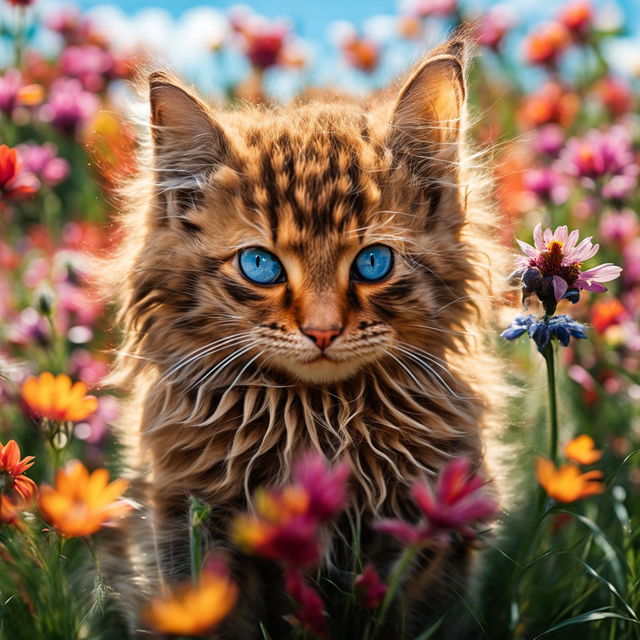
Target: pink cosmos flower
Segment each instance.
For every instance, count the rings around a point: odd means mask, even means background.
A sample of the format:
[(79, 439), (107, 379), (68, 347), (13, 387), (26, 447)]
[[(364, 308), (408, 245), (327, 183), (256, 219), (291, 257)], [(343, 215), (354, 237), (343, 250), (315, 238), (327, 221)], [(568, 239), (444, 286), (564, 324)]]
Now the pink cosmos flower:
[(23, 162), (27, 170), (38, 176), (41, 182), (49, 186), (55, 186), (65, 179), (69, 173), (70, 167), (67, 160), (57, 156), (57, 149), (54, 144), (49, 142), (42, 145), (28, 144), (23, 144), (18, 147), (18, 151)]
[(92, 93), (85, 91), (80, 81), (74, 78), (63, 77), (56, 80), (51, 86), (48, 102), (43, 105), (40, 111), (40, 116), (43, 121), (52, 123), (57, 128), (68, 134), (74, 134), (80, 126), (95, 116), (100, 106), (99, 98)]
[(466, 458), (457, 458), (448, 463), (443, 469), (438, 478), (435, 490), (426, 483), (416, 483), (412, 489), (412, 495), (424, 518), (420, 523), (414, 525), (401, 520), (389, 519), (379, 521), (373, 525), (378, 530), (392, 535), (407, 545), (422, 544), (430, 540), (437, 540), (448, 536), (450, 532), (456, 531), (467, 537), (474, 537), (473, 525), (490, 520), (497, 514), (498, 507), (496, 501), (483, 491), (486, 482), (481, 476), (471, 473), (471, 461)]
[(578, 244), (579, 230), (574, 230), (569, 234), (567, 226), (562, 226), (553, 231), (549, 228), (543, 231), (540, 222), (534, 229), (533, 235), (535, 247), (518, 239), (517, 242), (525, 256), (518, 259), (523, 269), (523, 279), (525, 298), (535, 292), (542, 299), (546, 296), (545, 289), (551, 284), (556, 303), (562, 299), (569, 289), (602, 292), (608, 290), (602, 283), (617, 279), (623, 269), (611, 263), (602, 264), (585, 271), (581, 270), (582, 263), (591, 258), (599, 251), (599, 244), (593, 245), (589, 236)]
[(542, 202), (552, 202), (556, 204), (561, 204), (567, 201), (570, 191), (565, 179), (556, 171), (549, 167), (542, 167), (532, 169), (526, 172), (523, 179), (525, 188), (534, 193)]

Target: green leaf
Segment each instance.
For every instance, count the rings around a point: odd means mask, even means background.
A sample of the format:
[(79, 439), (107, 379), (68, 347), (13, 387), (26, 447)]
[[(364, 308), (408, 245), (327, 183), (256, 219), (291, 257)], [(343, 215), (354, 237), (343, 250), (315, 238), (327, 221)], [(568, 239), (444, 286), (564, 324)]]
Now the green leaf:
[(272, 640), (271, 637), (264, 626), (262, 622), (259, 623), (259, 624), (262, 635), (264, 640)]
[(557, 624), (538, 635), (533, 638), (533, 640), (538, 640), (558, 630), (574, 625), (599, 621), (605, 619), (617, 619), (622, 620), (636, 624), (638, 624), (638, 620), (630, 618), (611, 612), (599, 610), (594, 610), (563, 621)]
[(444, 616), (439, 619), (432, 625), (415, 638), (415, 640), (427, 640), (432, 637), (435, 632), (440, 628), (444, 620)]

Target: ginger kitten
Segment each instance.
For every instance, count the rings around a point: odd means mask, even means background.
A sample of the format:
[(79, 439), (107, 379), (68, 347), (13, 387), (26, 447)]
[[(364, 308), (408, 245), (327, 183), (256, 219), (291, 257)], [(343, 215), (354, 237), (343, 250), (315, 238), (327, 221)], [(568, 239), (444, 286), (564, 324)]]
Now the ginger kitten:
[[(145, 169), (132, 181), (125, 222), (126, 240), (107, 273), (118, 299), (126, 340), (113, 377), (132, 394), (128, 415), (122, 420), (131, 471), (137, 478), (143, 510), (131, 519), (127, 549), (133, 583), (152, 593), (158, 580), (171, 580), (188, 572), (187, 499), (191, 494), (213, 506), (210, 546), (232, 549), (227, 540), (229, 519), (246, 505), (253, 488), (286, 482), (295, 456), (314, 448), (331, 460), (347, 460), (352, 468), (352, 501), (348, 516), (337, 528), (328, 570), (339, 580), (341, 563), (350, 562), (351, 522), (360, 518), (362, 552), (384, 574), (398, 557), (393, 542), (368, 528), (374, 518), (392, 514), (413, 517), (409, 488), (416, 477), (433, 476), (450, 457), (468, 455), (480, 469), (484, 464), (484, 433), (495, 420), (496, 364), (486, 350), (482, 335), (500, 280), (502, 260), (479, 184), (465, 152), (465, 42), (455, 39), (427, 56), (394, 99), (379, 98), (368, 105), (336, 100), (275, 109), (246, 106), (230, 112), (211, 108), (169, 74), (155, 72), (149, 78), (151, 137)], [(450, 548), (426, 551), (405, 595), (408, 635), (416, 635), (462, 594), (471, 572), (471, 552), (465, 543), (452, 543)], [(231, 551), (241, 596), (238, 607), (221, 632), (221, 638), (260, 638), (261, 621), (274, 639), (288, 637), (277, 568)], [(462, 637), (460, 629), (451, 623), (441, 637)]]

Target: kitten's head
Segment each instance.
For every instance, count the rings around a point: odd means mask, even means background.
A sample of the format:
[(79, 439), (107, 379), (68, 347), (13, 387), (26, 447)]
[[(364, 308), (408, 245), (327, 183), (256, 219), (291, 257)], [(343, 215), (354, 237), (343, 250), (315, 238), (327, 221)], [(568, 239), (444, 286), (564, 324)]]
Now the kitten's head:
[(468, 283), (475, 277), (464, 237), (466, 197), (460, 161), (464, 121), (464, 43), (455, 40), (429, 55), (392, 100), (381, 99), (368, 107), (351, 102), (321, 102), (275, 110), (248, 107), (231, 112), (213, 110), (165, 73), (152, 73), (150, 80), (154, 185), (141, 248), (133, 270), (129, 312), (150, 351), (170, 353), (167, 364), (179, 362), (184, 371), (195, 365), (206, 367), (209, 377), (232, 371), (236, 376), (256, 368), (310, 383), (331, 383), (346, 379), (377, 361), (410, 370), (416, 367), (420, 348), (436, 354), (463, 323), (459, 312), (469, 296)]

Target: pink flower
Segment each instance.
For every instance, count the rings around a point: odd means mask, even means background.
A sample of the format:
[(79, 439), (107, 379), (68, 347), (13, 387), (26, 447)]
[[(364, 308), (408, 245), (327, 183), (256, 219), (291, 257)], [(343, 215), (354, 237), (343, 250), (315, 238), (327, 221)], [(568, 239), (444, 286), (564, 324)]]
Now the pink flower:
[(365, 607), (371, 609), (375, 609), (385, 597), (388, 589), (387, 585), (382, 581), (377, 571), (371, 564), (367, 564), (364, 568), (362, 574), (355, 579), (354, 586), (356, 594)]
[(446, 17), (454, 13), (457, 9), (457, 0), (410, 0), (407, 4), (406, 9), (407, 13), (421, 17), (433, 16), (442, 17)]
[(537, 151), (545, 154), (555, 159), (565, 143), (565, 135), (563, 126), (555, 124), (548, 124), (537, 130), (537, 138), (534, 144)]
[(311, 517), (319, 522), (325, 522), (333, 518), (346, 507), (346, 481), (350, 474), (350, 470), (348, 464), (342, 463), (330, 468), (322, 455), (317, 452), (308, 452), (299, 459), (294, 467), (293, 476), (293, 481), (306, 491), (309, 501), (308, 512)]
[(288, 571), (285, 576), (285, 589), (292, 599), (298, 603), (298, 608), (296, 612), (296, 617), (303, 628), (322, 638), (328, 637), (328, 632), (327, 628), (323, 602), (316, 590), (311, 587), (303, 575), (298, 571)]
[(457, 458), (448, 463), (439, 475), (434, 491), (427, 483), (416, 483), (412, 489), (413, 498), (424, 516), (423, 520), (416, 525), (393, 519), (382, 520), (374, 524), (376, 529), (390, 534), (408, 545), (421, 544), (429, 540), (442, 539), (452, 531), (456, 531), (467, 537), (474, 537), (473, 525), (490, 520), (497, 514), (497, 502), (482, 490), (487, 483), (481, 476), (470, 473), (472, 463), (466, 458)]
[(63, 71), (66, 75), (77, 78), (81, 81), (84, 88), (92, 92), (100, 91), (104, 86), (106, 77), (112, 70), (114, 66), (114, 60), (111, 54), (98, 46), (87, 44), (80, 46), (69, 46), (64, 49), (61, 56), (60, 63)]
[(594, 190), (600, 182), (603, 197), (619, 200), (626, 198), (635, 187), (640, 167), (636, 163), (629, 134), (622, 126), (614, 126), (605, 132), (594, 130), (590, 131), (582, 139), (571, 138), (560, 155), (560, 165), (570, 175), (577, 177), (583, 186)]
[(57, 156), (57, 151), (56, 146), (49, 142), (42, 145), (28, 144), (23, 144), (18, 147), (19, 154), (23, 161), (25, 166), (29, 171), (38, 176), (41, 182), (49, 186), (55, 186), (65, 179), (69, 173), (70, 167), (68, 161)]
[(59, 78), (51, 86), (48, 102), (41, 107), (40, 116), (44, 122), (50, 122), (57, 128), (68, 134), (74, 134), (79, 127), (95, 116), (100, 106), (99, 100), (97, 96), (84, 90), (80, 81), (74, 78)]
[(569, 189), (563, 177), (559, 175), (557, 171), (549, 167), (542, 167), (529, 170), (525, 174), (523, 179), (525, 187), (536, 195), (541, 201), (559, 204), (566, 202), (569, 196)]
[(525, 298), (534, 293), (544, 302), (551, 286), (555, 302), (562, 299), (569, 289), (602, 292), (608, 290), (601, 283), (610, 281), (619, 277), (622, 269), (611, 263), (606, 263), (582, 272), (582, 262), (592, 258), (598, 251), (599, 245), (593, 245), (590, 236), (578, 244), (579, 230), (573, 230), (569, 235), (567, 226), (558, 227), (554, 232), (548, 227), (543, 233), (540, 222), (535, 228), (533, 234), (535, 246), (519, 240), (517, 242), (525, 256), (518, 259), (521, 264)]
[(503, 5), (491, 8), (481, 21), (479, 35), (478, 39), (481, 44), (495, 51), (498, 51), (505, 36), (513, 25), (514, 17), (511, 11)]
[(637, 237), (640, 230), (640, 226), (637, 214), (631, 209), (628, 208), (621, 211), (612, 211), (605, 214), (600, 221), (599, 232), (603, 239), (610, 243), (622, 247)]

